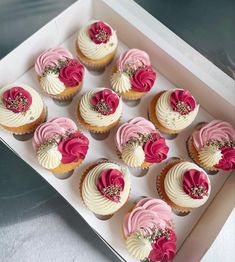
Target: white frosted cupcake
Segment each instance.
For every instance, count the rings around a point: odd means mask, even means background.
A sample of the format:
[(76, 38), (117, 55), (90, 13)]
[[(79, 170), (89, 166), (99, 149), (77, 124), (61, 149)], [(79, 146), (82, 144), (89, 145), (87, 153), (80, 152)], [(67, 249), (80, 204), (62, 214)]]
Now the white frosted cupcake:
[(47, 112), (46, 106), (44, 105), (43, 101), (38, 93), (32, 88), (25, 84), (21, 83), (14, 83), (3, 86), (0, 90), (0, 126), (6, 131), (18, 136), (19, 140), (25, 140), (26, 136), (24, 135), (31, 133), (42, 123), (46, 120)]
[(117, 48), (118, 44), (118, 39), (116, 33), (111, 26), (106, 23), (102, 21), (90, 21), (79, 30), (78, 36), (76, 40), (76, 49), (79, 60), (89, 69), (95, 71), (103, 71), (106, 66), (112, 61), (116, 53)]
[(107, 88), (97, 88), (91, 90), (84, 94), (78, 104), (77, 111), (77, 115), (79, 123), (86, 129), (94, 133), (106, 133), (110, 131), (114, 127), (118, 124), (121, 117), (122, 111), (122, 101), (120, 97), (116, 93), (111, 90)]
[(168, 163), (157, 178), (157, 190), (161, 198), (170, 206), (177, 211), (182, 212), (188, 212), (205, 204), (209, 197), (211, 189), (210, 181), (205, 171), (194, 163), (189, 162), (181, 160), (176, 160)]
[(85, 171), (81, 179), (80, 187), (80, 191), (82, 199), (86, 207), (95, 214), (99, 217), (103, 219), (107, 218), (111, 216), (121, 208), (126, 202), (129, 196), (130, 190), (130, 175), (128, 169), (117, 164), (108, 161), (106, 162), (99, 162), (92, 165)]
[(169, 134), (175, 134), (179, 133), (189, 126), (193, 122), (197, 115), (199, 110), (199, 105), (197, 104), (195, 99), (189, 91), (181, 89), (171, 89), (173, 90), (164, 91), (160, 93), (153, 97), (152, 101), (150, 103), (148, 111), (150, 119), (161, 132)]

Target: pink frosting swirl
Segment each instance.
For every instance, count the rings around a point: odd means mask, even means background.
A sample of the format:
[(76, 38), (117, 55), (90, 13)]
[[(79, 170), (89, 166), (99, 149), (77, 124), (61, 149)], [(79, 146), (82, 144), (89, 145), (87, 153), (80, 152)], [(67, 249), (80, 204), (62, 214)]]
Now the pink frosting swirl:
[(235, 169), (235, 148), (225, 147), (221, 150), (222, 155), (222, 159), (220, 160), (218, 164), (215, 165), (216, 168), (224, 170), (231, 170)]
[(69, 136), (69, 137), (63, 140), (63, 138), (61, 141), (58, 146), (58, 148), (62, 155), (62, 160), (60, 161), (64, 164), (73, 163), (71, 162), (76, 162), (79, 160), (84, 159), (86, 155), (88, 150), (89, 142), (88, 138), (79, 131), (77, 131)]
[(72, 55), (67, 49), (59, 47), (60, 48), (51, 48), (43, 52), (37, 59), (35, 65), (35, 69), (36, 73), (40, 76), (42, 76), (44, 72), (46, 67), (51, 66), (55, 67), (58, 66), (58, 61), (60, 60), (65, 61), (68, 59), (72, 59), (73, 57)]
[(115, 141), (117, 148), (121, 153), (122, 149), (122, 148), (130, 139), (135, 138), (139, 138), (139, 134), (145, 135), (157, 132), (153, 124), (149, 121), (144, 118), (140, 117), (136, 117), (136, 118), (130, 120), (126, 123), (120, 126), (117, 131), (115, 139)]
[(98, 179), (97, 183), (97, 187), (101, 194), (111, 201), (118, 202), (120, 201), (120, 193), (123, 191), (125, 184), (124, 178), (122, 174), (119, 170), (115, 169), (104, 169)]
[(137, 49), (130, 49), (120, 55), (119, 59), (117, 61), (117, 66), (118, 70), (122, 72), (130, 68), (134, 69), (135, 70), (139, 67), (146, 66), (150, 66), (150, 60), (149, 55), (145, 52), (141, 50)]
[[(34, 149), (37, 151), (40, 146), (48, 140), (56, 136), (64, 135), (65, 133), (69, 131), (73, 133), (77, 131), (77, 127), (75, 123), (71, 120), (69, 118), (61, 117), (59, 118), (55, 118), (46, 123), (41, 124), (35, 131), (34, 134), (33, 141), (32, 141)], [(59, 138), (58, 143), (60, 140)]]
[(153, 138), (148, 140), (143, 146), (143, 149), (145, 153), (145, 161), (151, 163), (159, 163), (163, 161), (163, 160), (167, 158), (167, 154), (169, 150), (169, 147), (166, 145), (165, 138), (161, 137), (159, 133), (155, 133), (154, 135), (153, 133)]
[(208, 142), (213, 141), (218, 141), (222, 142), (222, 143), (231, 141), (235, 142), (235, 131), (232, 126), (232, 125), (227, 122), (220, 120), (214, 120), (209, 123), (205, 125), (199, 130), (194, 132), (192, 136), (193, 142), (194, 145), (197, 150), (198, 151), (202, 149)]
[(3, 94), (2, 100), (7, 109), (15, 113), (19, 113), (27, 111), (32, 103), (32, 98), (29, 92), (24, 89), (21, 87), (13, 87), (10, 89), (5, 91)]
[(119, 98), (117, 94), (113, 92), (109, 89), (104, 89), (94, 94), (91, 99), (91, 103), (95, 110), (103, 115), (109, 115), (115, 113), (116, 110), (119, 104)]
[(80, 64), (78, 60), (74, 59), (73, 59), (69, 61), (68, 65), (61, 68), (59, 72), (59, 77), (60, 81), (64, 83), (66, 86), (70, 87), (74, 87), (78, 85), (82, 80), (84, 75), (84, 66), (81, 64)]
[(143, 229), (147, 232), (154, 227), (159, 228), (163, 228), (167, 227), (172, 228), (172, 217), (171, 208), (163, 201), (159, 199), (149, 198), (147, 197), (142, 199), (138, 202), (133, 210), (125, 216), (123, 223), (123, 230), (125, 237), (129, 236), (133, 233)]
[(170, 231), (169, 237), (167, 237), (163, 236), (157, 239), (152, 245), (152, 249), (150, 253), (148, 258), (153, 262), (166, 262), (170, 261), (174, 258), (176, 251), (176, 236), (174, 232), (172, 231)]
[(196, 105), (196, 102), (194, 98), (189, 91), (185, 90), (176, 90), (172, 92), (170, 96), (170, 103), (173, 110), (181, 114), (182, 115), (186, 115), (195, 109)]
[(207, 175), (203, 172), (195, 169), (190, 169), (185, 172), (183, 176), (183, 186), (184, 192), (194, 199), (201, 199), (208, 194), (209, 186), (208, 179)]
[(154, 72), (151, 66), (143, 66), (145, 67), (140, 67), (135, 71), (133, 75), (130, 79), (132, 88), (134, 91), (141, 92), (149, 92), (154, 84), (156, 77), (156, 72)]
[(107, 25), (101, 21), (99, 21), (90, 25), (88, 32), (91, 40), (96, 44), (99, 44), (106, 43), (109, 41), (110, 37), (112, 34), (112, 29)]

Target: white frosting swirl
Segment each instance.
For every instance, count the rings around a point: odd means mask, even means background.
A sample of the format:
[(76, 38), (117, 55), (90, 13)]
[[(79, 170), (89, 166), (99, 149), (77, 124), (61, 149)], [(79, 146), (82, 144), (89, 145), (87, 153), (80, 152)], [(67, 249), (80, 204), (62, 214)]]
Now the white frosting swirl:
[[(119, 165), (112, 163), (100, 163), (95, 167), (91, 170), (88, 173), (85, 177), (82, 184), (82, 194), (83, 200), (85, 204), (90, 210), (96, 214), (101, 215), (110, 215), (114, 213), (125, 204), (128, 198), (130, 190), (130, 175), (128, 169)], [(104, 169), (116, 169), (122, 172), (124, 179), (125, 183), (124, 190), (120, 194), (120, 202), (115, 202), (110, 200), (101, 194), (97, 187), (97, 181), (101, 173)]]
[(122, 154), (122, 160), (128, 165), (132, 167), (141, 167), (145, 160), (145, 154), (143, 149), (142, 146), (141, 146), (137, 144), (127, 144), (123, 147)]
[(211, 169), (215, 165), (219, 163), (220, 159), (222, 159), (222, 154), (220, 150), (214, 146), (208, 145), (210, 146), (205, 146), (198, 152), (200, 161), (203, 162), (201, 163), (207, 167), (211, 167)]
[(111, 75), (111, 81), (110, 79), (112, 89), (116, 92), (121, 93), (125, 93), (131, 89), (131, 83), (129, 78), (125, 73), (121, 72), (116, 72)]
[[(96, 126), (102, 127), (103, 126), (108, 126), (114, 123), (121, 117), (122, 109), (122, 101), (120, 97), (119, 99), (119, 104), (114, 113), (109, 115), (103, 115), (100, 113), (94, 110), (90, 101), (91, 101), (92, 96), (96, 93), (106, 88), (97, 88), (89, 91), (82, 96), (80, 103), (80, 113), (85, 122), (91, 125)], [(116, 96), (117, 94), (112, 91)]]
[[(204, 170), (199, 167), (195, 164), (190, 162), (182, 162), (173, 166), (167, 173), (164, 181), (164, 185), (165, 191), (167, 195), (170, 199), (173, 202), (177, 205), (182, 207), (195, 208), (202, 206), (207, 200), (209, 196), (211, 188), (210, 183), (210, 181), (207, 175)], [(185, 172), (190, 169), (195, 169), (199, 171), (204, 173), (207, 177), (209, 186), (208, 191), (208, 195), (205, 196), (201, 199), (194, 199), (184, 192), (183, 185), (183, 177)]]
[(187, 127), (193, 122), (197, 115), (199, 109), (199, 105), (196, 105), (195, 109), (187, 114), (188, 115), (182, 115), (178, 112), (173, 111), (173, 110), (170, 104), (170, 96), (172, 92), (177, 89), (173, 89), (165, 92), (160, 96), (156, 104), (155, 112), (159, 122), (166, 128), (173, 130), (179, 130), (183, 129)]
[(90, 38), (89, 33), (88, 35), (89, 26), (98, 21), (90, 21), (89, 24), (82, 27), (78, 34), (77, 41), (79, 48), (84, 55), (89, 58), (93, 60), (97, 60), (101, 59), (110, 54), (117, 48), (118, 42), (117, 36), (115, 31), (106, 23), (111, 29), (112, 30), (112, 34), (110, 37), (108, 42), (106, 43), (97, 44), (93, 42)]
[[(3, 86), (0, 90), (0, 124), (4, 126), (11, 127), (17, 127), (25, 125), (33, 122), (40, 117), (41, 114), (43, 110), (44, 106), (43, 102), (39, 94), (32, 88), (25, 84), (19, 83), (13, 83)], [(3, 93), (13, 87), (18, 87), (22, 87), (22, 88), (29, 92), (32, 98), (32, 103), (27, 111), (23, 112), (15, 113), (10, 110), (6, 108), (2, 101)]]
[(138, 231), (138, 236), (136, 231), (135, 233), (134, 233), (129, 236), (126, 241), (126, 245), (127, 249), (130, 254), (130, 255), (139, 260), (143, 260), (149, 256), (150, 252), (152, 249), (150, 241), (149, 241), (144, 237), (146, 233), (145, 234), (143, 230)]
[(47, 169), (53, 169), (59, 166), (61, 162), (62, 156), (63, 155), (59, 152), (57, 144), (52, 146), (50, 144), (50, 146), (41, 150), (39, 149), (37, 153), (37, 158), (40, 165)]
[(63, 82), (61, 82), (57, 74), (50, 72), (52, 73), (49, 73), (45, 76), (40, 77), (40, 84), (44, 91), (49, 94), (54, 95), (60, 94), (61, 93), (65, 90), (65, 86)]

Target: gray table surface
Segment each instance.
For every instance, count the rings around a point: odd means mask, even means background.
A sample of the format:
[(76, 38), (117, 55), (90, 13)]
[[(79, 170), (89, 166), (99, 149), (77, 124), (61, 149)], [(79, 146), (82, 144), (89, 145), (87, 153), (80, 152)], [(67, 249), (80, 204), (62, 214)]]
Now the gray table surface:
[[(8, 262), (17, 261), (29, 262), (46, 261), (119, 261), (63, 198), (53, 189), (33, 170), (7, 148), (4, 144), (0, 142), (0, 261)], [(234, 28), (235, 16), (235, 0), (206, 0), (190, 1), (182, 0), (178, 1), (170, 0), (136, 0), (148, 11), (186, 41), (232, 77), (235, 77), (235, 32)], [(0, 0), (0, 59), (29, 36), (75, 1), (71, 0)]]

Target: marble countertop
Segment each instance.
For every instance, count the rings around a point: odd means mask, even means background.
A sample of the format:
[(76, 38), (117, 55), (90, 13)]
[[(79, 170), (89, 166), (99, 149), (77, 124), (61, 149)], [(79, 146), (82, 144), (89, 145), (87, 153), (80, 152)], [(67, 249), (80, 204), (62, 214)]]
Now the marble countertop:
[[(59, 262), (66, 261), (120, 261), (98, 237), (73, 208), (33, 170), (28, 166), (2, 143), (0, 144), (0, 261), (8, 262), (17, 261), (31, 262), (44, 261), (55, 261)], [(229, 75), (234, 77), (235, 65), (235, 34), (233, 24), (235, 3), (233, 0), (183, 1), (157, 0), (137, 0), (141, 5), (187, 42), (207, 57)], [(35, 1), (29, 0), (0, 0), (0, 59), (34, 32), (75, 1), (71, 0), (39, 0)]]

